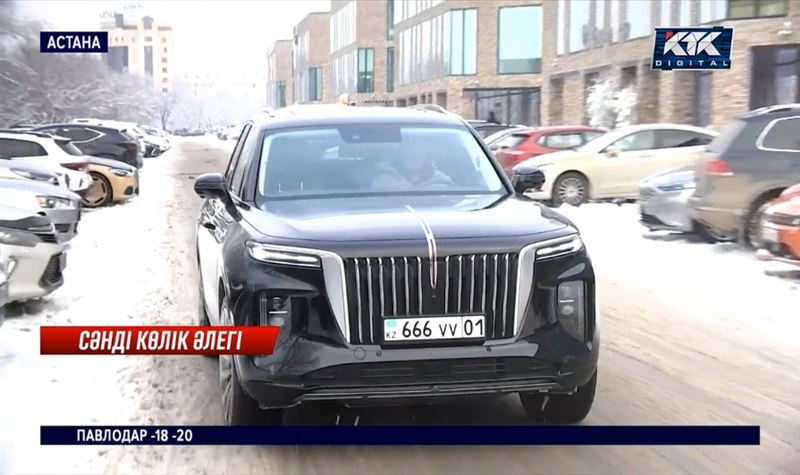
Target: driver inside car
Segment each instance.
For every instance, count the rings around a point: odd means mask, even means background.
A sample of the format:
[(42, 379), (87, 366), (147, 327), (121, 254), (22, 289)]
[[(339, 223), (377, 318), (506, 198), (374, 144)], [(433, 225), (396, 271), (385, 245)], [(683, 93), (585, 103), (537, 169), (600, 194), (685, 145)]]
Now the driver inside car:
[(413, 190), (423, 188), (436, 188), (453, 186), (453, 180), (448, 176), (437, 169), (432, 150), (425, 146), (425, 142), (420, 141), (412, 145), (405, 147), (400, 156), (388, 163), (384, 163), (379, 167), (377, 176), (373, 183), (373, 188), (382, 189), (388, 188)]

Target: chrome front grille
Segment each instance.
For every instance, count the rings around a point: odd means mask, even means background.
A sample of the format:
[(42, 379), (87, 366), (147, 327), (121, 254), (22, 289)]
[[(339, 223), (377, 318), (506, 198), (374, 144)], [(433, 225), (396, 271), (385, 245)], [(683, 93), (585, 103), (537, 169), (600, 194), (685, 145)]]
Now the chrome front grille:
[(382, 342), (383, 318), (396, 317), (431, 316), (478, 314), (486, 316), (486, 339), (501, 339), (513, 336), (518, 258), (517, 253), (481, 253), (440, 257), (435, 261), (436, 269), (432, 272), (429, 259), (415, 256), (395, 257), (350, 258), (344, 259), (350, 334), (350, 342), (354, 344), (377, 344)]

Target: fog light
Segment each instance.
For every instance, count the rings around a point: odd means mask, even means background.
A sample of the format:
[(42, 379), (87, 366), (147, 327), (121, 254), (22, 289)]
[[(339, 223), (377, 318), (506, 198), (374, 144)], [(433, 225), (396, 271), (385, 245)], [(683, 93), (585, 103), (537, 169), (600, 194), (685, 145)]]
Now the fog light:
[(584, 281), (568, 281), (560, 283), (557, 290), (557, 313), (558, 319), (562, 327), (572, 335), (582, 341), (585, 340), (585, 318)]
[(291, 314), (291, 299), (288, 297), (262, 295), (260, 299), (260, 310), (259, 321), (260, 325), (283, 326)]

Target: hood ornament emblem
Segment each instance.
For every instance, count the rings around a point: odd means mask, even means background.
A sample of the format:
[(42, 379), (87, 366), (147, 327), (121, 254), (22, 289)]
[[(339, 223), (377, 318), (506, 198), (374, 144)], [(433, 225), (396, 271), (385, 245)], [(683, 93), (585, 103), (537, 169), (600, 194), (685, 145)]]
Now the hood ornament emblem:
[(438, 279), (437, 244), (436, 243), (435, 237), (429, 225), (419, 213), (410, 206), (405, 206), (409, 211), (415, 215), (419, 222), (427, 242), (429, 262), (429, 270), (430, 288), (436, 290)]

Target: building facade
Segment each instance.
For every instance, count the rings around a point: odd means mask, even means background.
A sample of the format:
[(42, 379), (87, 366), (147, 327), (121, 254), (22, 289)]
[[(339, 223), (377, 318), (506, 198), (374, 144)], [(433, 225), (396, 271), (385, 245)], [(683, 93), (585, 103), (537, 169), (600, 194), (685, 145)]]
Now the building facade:
[(331, 73), (331, 65), (329, 23), (329, 12), (310, 13), (294, 27), (292, 59), (293, 85), (293, 99), (295, 103), (333, 102), (330, 77)]
[[(485, 119), (533, 125), (588, 124), (587, 105), (591, 86), (605, 79), (616, 91), (628, 89), (636, 100), (631, 115), (634, 122), (674, 122), (721, 128), (735, 116), (750, 109), (778, 103), (800, 102), (800, 1), (786, 0), (367, 0), (333, 1), (327, 22), (308, 22), (308, 17), (296, 28), (309, 38), (329, 38), (327, 44), (303, 42), (300, 35), (294, 35), (295, 79), (307, 73), (304, 59), (313, 55), (315, 64), (331, 63), (331, 74), (323, 74), (323, 102), (332, 102), (347, 93), (351, 103), (388, 102), (403, 106), (425, 103), (438, 104), (469, 119)], [(734, 27), (734, 38), (731, 69), (711, 71), (664, 71), (651, 69), (654, 27), (717, 26)], [(294, 89), (304, 92), (309, 88), (304, 84)], [(308, 101), (303, 97), (295, 96), (296, 102)]]
[(173, 30), (171, 26), (159, 23), (152, 17), (147, 15), (140, 16), (130, 13), (114, 13), (112, 17), (101, 20), (101, 29), (108, 32), (109, 44), (109, 52), (104, 57), (112, 70), (119, 72), (130, 72), (143, 77), (152, 84), (154, 88), (163, 92), (169, 92), (173, 87)]
[(267, 54), (266, 87), (266, 106), (275, 108), (284, 107), (294, 102), (293, 89), (292, 46), (292, 40), (280, 40), (275, 42)]
[(393, 42), (394, 24), (392, 20), (394, 9), (394, 1), (380, 0), (367, 1), (343, 0), (332, 0), (329, 20), (331, 67), (331, 89), (333, 98), (342, 98), (349, 103), (364, 104), (390, 105), (394, 103), (394, 53)]

